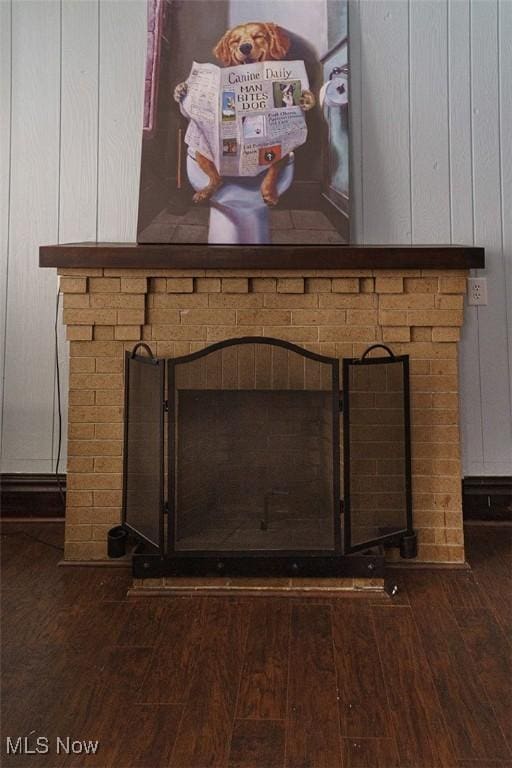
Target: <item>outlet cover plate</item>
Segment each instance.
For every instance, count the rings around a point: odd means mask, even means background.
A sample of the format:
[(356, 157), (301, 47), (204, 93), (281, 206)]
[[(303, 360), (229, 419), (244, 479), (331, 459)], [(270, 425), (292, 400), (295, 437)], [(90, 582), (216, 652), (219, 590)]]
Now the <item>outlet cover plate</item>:
[(481, 306), (488, 304), (487, 287), (487, 281), (485, 277), (477, 277), (475, 278), (468, 278), (468, 305)]

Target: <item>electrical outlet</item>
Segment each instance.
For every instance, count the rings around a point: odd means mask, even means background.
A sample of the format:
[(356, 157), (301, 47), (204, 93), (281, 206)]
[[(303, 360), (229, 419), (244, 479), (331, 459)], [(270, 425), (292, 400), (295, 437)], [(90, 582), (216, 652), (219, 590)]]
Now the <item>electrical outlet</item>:
[(485, 276), (480, 278), (468, 278), (468, 304), (479, 306), (488, 304), (487, 289), (487, 282)]

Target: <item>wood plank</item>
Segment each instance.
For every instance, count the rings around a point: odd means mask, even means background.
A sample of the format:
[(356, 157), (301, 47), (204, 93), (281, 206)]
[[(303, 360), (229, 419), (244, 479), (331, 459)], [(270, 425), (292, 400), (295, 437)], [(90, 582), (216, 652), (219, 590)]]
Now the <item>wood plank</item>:
[(411, 243), (410, 155), (408, 46), (409, 40), (408, 14), (403, 6), (371, 0), (366, 0), (360, 4), (359, 16), (364, 49), (362, 96), (362, 126), (361, 159), (363, 170), (363, 194), (364, 242), (373, 243), (383, 239), (389, 243)]
[(113, 644), (120, 646), (141, 646), (150, 647), (157, 644), (166, 614), (166, 601), (135, 601), (130, 604), (130, 609), (127, 617), (113, 637)]
[(136, 235), (143, 117), (143, 105), (147, 25), (147, 3), (143, 0), (132, 0), (128, 3), (110, 2), (100, 3), (100, 61), (98, 159), (98, 218), (97, 235), (99, 239), (132, 240)]
[(396, 768), (400, 765), (397, 748), (394, 738), (378, 738), (354, 739), (342, 738), (343, 768)]
[(372, 607), (375, 632), (381, 656), (385, 660), (384, 675), (401, 768), (418, 768), (422, 766), (449, 768), (456, 764), (454, 749), (445, 721), (424, 648), (413, 618), (412, 611), (407, 608), (388, 608)]
[(202, 642), (177, 738), (170, 765), (174, 768), (224, 767), (228, 758), (242, 665), (248, 617), (247, 604), (242, 601), (212, 598), (207, 601)]
[(143, 703), (184, 703), (187, 699), (199, 653), (203, 627), (204, 600), (195, 598), (176, 598), (166, 610), (166, 620), (160, 631), (155, 650), (147, 675), (137, 697), (137, 701)]
[(502, 208), (499, 148), (501, 139), (506, 142), (506, 136), (500, 137), (500, 123), (498, 35), (498, 3), (490, 3), (475, 0), (471, 6), (472, 99), (475, 106), (472, 112), (475, 241), (485, 243), (488, 256), (485, 275), (488, 283), (488, 292), (492, 299), (486, 307), (478, 309), (479, 338), (486, 341), (479, 346), (482, 410), (483, 461), (485, 469), (481, 474), (507, 474), (511, 470), (512, 420), (511, 410), (507, 335), (510, 331), (510, 318), (506, 314), (512, 300), (506, 282), (502, 235), (502, 212), (507, 220), (511, 215)]
[(379, 737), (392, 735), (389, 709), (378, 647), (374, 636), (371, 609), (363, 604), (347, 601), (341, 605), (333, 600), (332, 609), (334, 652), (338, 683), (341, 731), (342, 736), (357, 737)]
[(260, 600), (254, 604), (251, 611), (248, 639), (237, 707), (237, 718), (255, 718), (273, 720), (286, 718), (286, 707), (289, 639), (291, 610), (289, 604), (283, 601)]
[(307, 245), (258, 247), (250, 246), (207, 246), (199, 244), (153, 245), (130, 243), (101, 242), (58, 245), (42, 245), (39, 250), (39, 267), (87, 268), (92, 267), (129, 268), (216, 269), (220, 268), (246, 271), (254, 269), (284, 270), (392, 269), (461, 269), (484, 266), (484, 250), (478, 247), (458, 246), (396, 246), (378, 245), (344, 246)]
[(470, 655), (464, 645), (463, 638), (450, 605), (443, 591), (443, 575), (417, 572), (408, 576), (409, 592), (414, 618), (427, 654), (429, 664), (445, 716), (448, 730), (453, 742), (458, 759), (507, 759), (510, 754), (483, 686), (479, 681)]
[(449, 173), (448, 131), (438, 129), (448, 125), (447, 18), (447, 0), (425, 0), (409, 4), (410, 98), (411, 214), (412, 242), (445, 242), (450, 240)]
[(153, 768), (165, 768), (169, 765), (182, 713), (182, 707), (177, 705), (161, 704), (131, 705), (122, 720), (117, 720), (117, 732), (112, 740), (116, 745), (109, 763), (112, 768), (123, 766), (127, 768), (145, 766)]
[(52, 446), (54, 369), (55, 361), (53, 332), (57, 283), (54, 274), (42, 275), (37, 270), (37, 249), (40, 243), (58, 239), (58, 197), (60, 74), (60, 3), (55, 0), (18, 2), (12, 4), (12, 80), (16, 87), (12, 89), (10, 205), (7, 306), (1, 309), (6, 312), (6, 330), (2, 467), (4, 471), (52, 471)]
[(261, 720), (236, 720), (234, 726), (229, 757), (228, 768), (255, 768), (260, 766), (266, 768), (282, 768), (284, 759), (285, 739), (285, 725), (283, 721)]
[(331, 612), (329, 606), (302, 606), (293, 606), (291, 621), (288, 703), (286, 731), (286, 748), (285, 765), (289, 768), (304, 768), (312, 766), (326, 768), (339, 765), (341, 761), (341, 750), (335, 669), (333, 654)]
[(491, 610), (483, 608), (472, 609), (461, 608), (454, 610), (455, 618), (463, 636), (465, 646), (469, 651), (477, 677), (485, 691), (494, 711), (496, 719), (508, 744), (512, 756), (512, 649), (506, 636)]

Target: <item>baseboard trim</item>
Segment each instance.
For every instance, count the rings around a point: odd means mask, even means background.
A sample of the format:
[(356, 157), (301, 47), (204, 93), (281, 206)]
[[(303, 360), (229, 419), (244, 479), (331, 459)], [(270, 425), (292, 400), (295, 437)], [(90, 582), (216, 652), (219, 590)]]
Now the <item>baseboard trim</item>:
[(463, 516), (465, 522), (481, 521), (494, 522), (512, 522), (512, 476), (470, 476), (463, 479), (462, 487), (463, 505)]
[(5, 521), (24, 520), (63, 519), (65, 515), (65, 510), (59, 490), (59, 482), (64, 496), (66, 489), (66, 474), (59, 474), (58, 481), (55, 474), (29, 473), (5, 473), (0, 475), (0, 501), (1, 519)]

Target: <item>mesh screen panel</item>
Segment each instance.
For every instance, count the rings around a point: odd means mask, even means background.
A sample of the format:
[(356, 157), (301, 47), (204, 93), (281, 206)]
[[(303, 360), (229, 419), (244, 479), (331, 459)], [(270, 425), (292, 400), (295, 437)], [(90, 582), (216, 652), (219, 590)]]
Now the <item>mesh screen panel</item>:
[(349, 369), (349, 417), (351, 544), (355, 546), (407, 528), (407, 509), (405, 463), (404, 373), (402, 363), (396, 361), (387, 363), (351, 365)]
[(163, 427), (162, 418), (164, 389), (164, 362), (151, 363), (129, 358), (128, 366), (127, 440), (125, 490), (125, 518), (127, 523), (152, 543), (158, 546), (160, 535), (159, 531), (162, 501), (163, 475), (163, 458), (162, 445)]
[(328, 364), (312, 360), (284, 348), (254, 343), (220, 349), (194, 361), (178, 364), (175, 368), (175, 482), (174, 493), (175, 515), (175, 550), (180, 551), (297, 551), (334, 549), (333, 434), (332, 367)]

